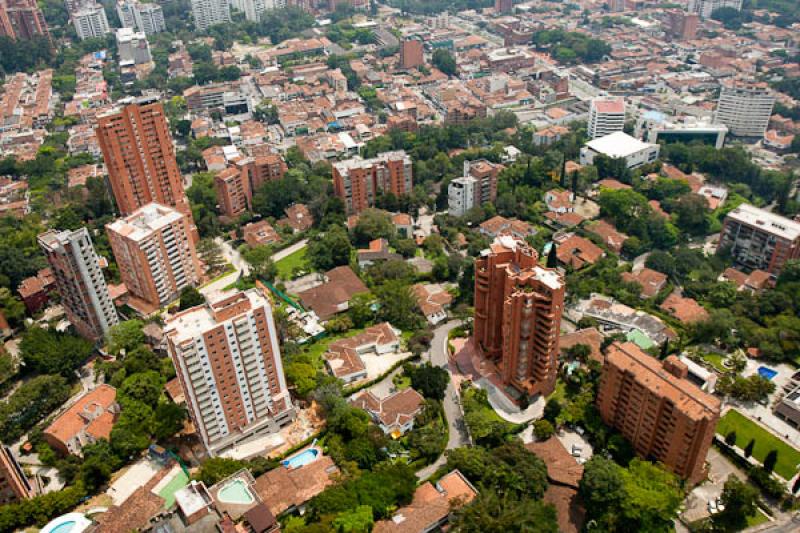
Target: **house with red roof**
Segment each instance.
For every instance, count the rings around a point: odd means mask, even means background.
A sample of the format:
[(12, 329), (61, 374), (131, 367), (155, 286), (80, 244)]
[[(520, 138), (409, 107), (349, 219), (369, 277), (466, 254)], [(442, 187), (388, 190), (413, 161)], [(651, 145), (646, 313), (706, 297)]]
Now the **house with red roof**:
[(43, 435), (46, 442), (55, 450), (64, 455), (81, 455), (83, 447), (103, 439), (109, 439), (113, 426), (117, 419), (120, 408), (116, 402), (116, 389), (108, 384), (103, 384), (79, 398), (69, 409), (54, 420), (44, 431)]

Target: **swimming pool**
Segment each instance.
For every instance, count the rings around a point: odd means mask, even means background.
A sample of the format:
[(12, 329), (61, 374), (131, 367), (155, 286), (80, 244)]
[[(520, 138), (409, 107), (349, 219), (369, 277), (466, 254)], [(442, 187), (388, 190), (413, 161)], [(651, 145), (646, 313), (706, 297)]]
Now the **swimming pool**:
[(51, 521), (41, 529), (40, 533), (81, 533), (93, 523), (81, 513), (69, 513), (56, 518)]
[(245, 483), (242, 479), (234, 479), (218, 490), (217, 495), (217, 499), (223, 503), (245, 505), (253, 503), (255, 499)]
[(764, 378), (771, 380), (779, 373), (775, 370), (761, 365), (758, 369), (758, 374)]
[(282, 461), (282, 463), (285, 467), (294, 469), (299, 468), (316, 460), (320, 451), (314, 448), (310, 448), (286, 460)]

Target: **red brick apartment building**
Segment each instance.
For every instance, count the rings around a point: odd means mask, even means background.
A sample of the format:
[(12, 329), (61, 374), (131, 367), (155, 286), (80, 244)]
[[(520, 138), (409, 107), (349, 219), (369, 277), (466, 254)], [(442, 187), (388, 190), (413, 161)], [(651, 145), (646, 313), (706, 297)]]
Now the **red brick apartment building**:
[(632, 342), (612, 344), (607, 351), (596, 402), (603, 421), (619, 430), (632, 444), (638, 455), (662, 462), (677, 475), (694, 485), (706, 477), (705, 461), (720, 414), (720, 400), (703, 391), (687, 379), (688, 369), (676, 356), (671, 356), (662, 362), (645, 353)]
[(131, 295), (145, 302), (150, 310), (155, 310), (174, 301), (184, 287), (197, 285), (202, 277), (202, 271), (191, 234), (189, 218), (173, 208), (151, 203), (106, 226), (108, 237), (123, 281)]
[(270, 154), (264, 156), (250, 157), (239, 160), (232, 166), (221, 171), (215, 177), (215, 187), (221, 213), (228, 218), (235, 218), (251, 208), (252, 197), (264, 183), (282, 179), (289, 168), (279, 154)]
[(557, 375), (557, 357), (559, 350), (559, 335), (565, 290), (564, 280), (556, 270), (538, 266), (538, 253), (523, 241), (507, 235), (497, 238), (488, 250), (483, 251), (475, 266), (475, 290), (474, 341), (485, 356), (497, 362), (504, 383), (530, 395), (547, 395), (554, 391)]
[(334, 191), (345, 203), (348, 214), (356, 214), (366, 208), (375, 206), (376, 197), (383, 193), (391, 193), (398, 197), (410, 193), (413, 187), (413, 174), (411, 158), (403, 151), (384, 152), (373, 159), (364, 159), (358, 156), (348, 160), (334, 163), (333, 168)]
[(39, 34), (49, 40), (52, 47), (52, 41), (47, 24), (42, 11), (35, 0), (0, 0), (0, 36), (5, 36), (14, 39), (31, 39)]
[[(137, 209), (152, 202), (172, 207), (186, 215), (194, 226), (190, 207), (183, 188), (182, 177), (176, 161), (171, 135), (162, 105), (153, 99), (140, 98), (117, 111), (99, 117), (96, 134), (108, 172), (112, 190), (118, 207), (122, 215), (128, 215)], [(196, 229), (192, 228), (193, 238), (197, 239)]]

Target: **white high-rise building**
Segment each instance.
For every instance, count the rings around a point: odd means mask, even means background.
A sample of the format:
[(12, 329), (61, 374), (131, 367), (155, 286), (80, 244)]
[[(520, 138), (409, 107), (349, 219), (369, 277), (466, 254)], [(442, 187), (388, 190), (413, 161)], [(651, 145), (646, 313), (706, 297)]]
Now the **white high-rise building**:
[(82, 40), (89, 38), (99, 37), (108, 33), (111, 31), (103, 6), (98, 3), (83, 5), (77, 12), (73, 13), (72, 18), (78, 37)]
[(254, 435), (275, 433), (294, 418), (295, 411), (286, 385), (278, 343), (278, 336), (272, 314), (270, 301), (256, 288), (247, 291), (223, 294), (221, 299), (188, 309), (175, 315), (165, 326), (165, 337), (186, 401), (191, 418), (210, 455), (215, 455)]
[(199, 30), (203, 31), (209, 27), (218, 24), (231, 22), (229, 0), (192, 0), (191, 3), (195, 26)]
[(742, 8), (743, 0), (689, 0), (688, 7), (688, 11), (692, 13), (697, 13), (702, 18), (710, 18), (713, 12), (718, 9), (725, 7), (733, 8), (740, 11)]
[(88, 231), (85, 227), (74, 231), (61, 231), (51, 230), (38, 236), (38, 242), (44, 253), (53, 272), (57, 289), (67, 318), (81, 335), (89, 339), (96, 340), (102, 339), (109, 328), (117, 324), (119, 319), (101, 270), (99, 258), (94, 248)]
[(152, 60), (149, 44), (145, 33), (141, 32), (136, 32), (131, 28), (125, 27), (117, 29), (116, 34), (116, 38), (120, 64), (131, 63), (138, 65), (150, 63)]
[(132, 28), (139, 32), (142, 32), (148, 35), (165, 31), (166, 26), (161, 6), (151, 3), (140, 3), (133, 0), (122, 0), (117, 3), (116, 9), (123, 27)]
[(231, 6), (243, 12), (244, 12), (246, 19), (252, 21), (259, 21), (263, 13), (268, 10), (277, 9), (286, 7), (286, 0), (231, 0)]
[(714, 118), (714, 123), (727, 125), (730, 135), (744, 137), (763, 137), (766, 132), (775, 101), (775, 96), (765, 83), (736, 83), (722, 86)]
[(625, 104), (623, 98), (613, 97), (600, 97), (592, 99), (590, 108), (587, 132), (590, 139), (594, 139), (608, 135), (615, 132), (624, 130), (625, 120)]
[(448, 187), (448, 214), (457, 217), (463, 216), (471, 209), (477, 205), (480, 205), (480, 187), (479, 180), (471, 176), (464, 176), (452, 180)]

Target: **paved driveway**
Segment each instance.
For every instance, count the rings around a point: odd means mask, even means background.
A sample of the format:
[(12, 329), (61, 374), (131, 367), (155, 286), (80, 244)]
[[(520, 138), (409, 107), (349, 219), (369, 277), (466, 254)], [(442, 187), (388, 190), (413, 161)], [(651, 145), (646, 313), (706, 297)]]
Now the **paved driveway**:
[[(446, 391), (443, 405), (449, 428), (449, 436), (446, 450), (466, 446), (470, 444), (463, 418), (463, 412), (460, 405), (460, 399), (457, 387), (454, 384), (447, 351), (448, 334), (451, 330), (460, 325), (461, 321), (453, 320), (441, 325), (434, 330), (434, 337), (428, 355), (422, 358), (428, 360), (434, 365), (446, 368), (451, 372), (451, 379)], [(417, 477), (424, 480), (430, 476), (447, 461), (444, 453), (432, 464), (417, 472)]]
[(694, 488), (687, 497), (685, 504), (686, 510), (681, 517), (688, 523), (707, 517), (709, 513), (707, 507), (709, 501), (717, 498), (721, 495), (725, 481), (731, 475), (735, 475), (744, 481), (748, 477), (737, 467), (712, 447), (706, 457), (710, 465), (709, 477), (708, 481)]

